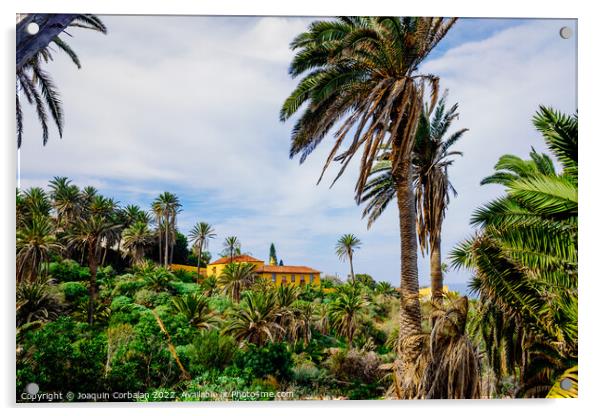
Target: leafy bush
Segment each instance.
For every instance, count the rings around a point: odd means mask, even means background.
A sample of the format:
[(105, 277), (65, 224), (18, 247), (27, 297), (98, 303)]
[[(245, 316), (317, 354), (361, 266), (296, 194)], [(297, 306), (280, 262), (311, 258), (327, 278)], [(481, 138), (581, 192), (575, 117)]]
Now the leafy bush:
[(174, 294), (181, 295), (192, 293), (200, 293), (201, 289), (199, 285), (195, 283), (186, 283), (178, 281), (171, 281), (168, 286)]
[(240, 369), (245, 369), (251, 377), (260, 379), (270, 375), (282, 380), (289, 380), (292, 375), (292, 367), (293, 365), (292, 354), (288, 349), (286, 343), (269, 343), (262, 347), (258, 347), (253, 344), (249, 344), (247, 351), (239, 351), (234, 360), (236, 366)]
[(347, 350), (341, 349), (333, 354), (327, 361), (328, 368), (336, 379), (346, 382), (356, 382), (368, 384), (376, 382), (383, 376), (382, 371), (378, 369), (382, 362), (378, 354), (372, 351), (368, 352), (355, 349)]
[(50, 392), (95, 392), (104, 391), (106, 387), (104, 380), (104, 363), (106, 359), (107, 345), (106, 336), (103, 332), (91, 331), (88, 325), (83, 323), (76, 323), (71, 317), (63, 317), (47, 324), (37, 331), (28, 333), (25, 337), (22, 350), (17, 359), (17, 396), (29, 382), (34, 382), (39, 385), (41, 391)]
[(88, 289), (86, 285), (80, 282), (71, 281), (73, 282), (66, 282), (61, 284), (60, 287), (64, 295), (65, 300), (72, 303), (78, 303), (85, 300), (81, 298), (87, 297), (88, 293)]
[(184, 283), (196, 283), (197, 277), (196, 273), (187, 271), (185, 270), (180, 269), (172, 271), (172, 272), (175, 278), (176, 279)]
[(138, 290), (145, 286), (143, 281), (132, 275), (123, 275), (115, 279), (115, 286), (113, 290), (113, 296), (118, 296), (122, 295), (130, 297), (133, 297)]
[(194, 339), (193, 344), (188, 348), (187, 355), (191, 364), (190, 371), (194, 374), (199, 374), (209, 369), (223, 369), (230, 365), (237, 350), (237, 346), (231, 337), (221, 335), (217, 330), (203, 331)]
[(75, 261), (70, 259), (66, 259), (59, 262), (50, 263), (48, 270), (50, 276), (60, 282), (68, 282), (88, 280), (90, 276), (89, 268), (81, 266)]
[(254, 380), (249, 382), (246, 377), (240, 376), (235, 369), (230, 368), (222, 373), (214, 370), (208, 371), (186, 383), (186, 388), (179, 397), (184, 401), (265, 401), (274, 399), (276, 391), (272, 385), (261, 380)]

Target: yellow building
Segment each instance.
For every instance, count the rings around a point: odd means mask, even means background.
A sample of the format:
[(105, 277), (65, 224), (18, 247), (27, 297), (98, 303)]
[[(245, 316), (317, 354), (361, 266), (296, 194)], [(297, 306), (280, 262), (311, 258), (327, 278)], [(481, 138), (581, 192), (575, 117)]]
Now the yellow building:
[[(419, 288), (419, 297), (424, 299), (425, 298), (431, 298), (431, 287), (429, 286), (427, 287), (423, 287)], [(449, 292), (449, 288), (448, 285), (443, 285), (442, 292), (443, 293), (445, 294)]]
[[(265, 264), (263, 261), (247, 255), (241, 255), (232, 257), (232, 263), (249, 263), (255, 265), (255, 272), (262, 278), (278, 286), (284, 284), (297, 286), (309, 284), (320, 285), (320, 271), (306, 266), (280, 266), (273, 264)], [(230, 261), (230, 257), (223, 257), (218, 260), (207, 265), (206, 271), (206, 275), (219, 277), (223, 270)]]

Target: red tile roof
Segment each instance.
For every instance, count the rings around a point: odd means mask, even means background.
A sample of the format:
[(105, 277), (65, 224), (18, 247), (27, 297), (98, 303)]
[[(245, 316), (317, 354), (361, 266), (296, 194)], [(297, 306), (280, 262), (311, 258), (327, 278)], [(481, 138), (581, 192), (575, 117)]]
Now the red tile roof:
[[(232, 258), (232, 262), (238, 263), (249, 262), (262, 262), (263, 264), (263, 260), (260, 260), (248, 255), (239, 255), (237, 256), (233, 256)], [(209, 265), (225, 264), (230, 263), (230, 258), (231, 257), (227, 256), (219, 259), (214, 262), (210, 263)]]
[(256, 268), (256, 272), (275, 273), (289, 273), (296, 274), (294, 273), (303, 274), (318, 274), (321, 272), (310, 267), (302, 266), (283, 266), (267, 265)]

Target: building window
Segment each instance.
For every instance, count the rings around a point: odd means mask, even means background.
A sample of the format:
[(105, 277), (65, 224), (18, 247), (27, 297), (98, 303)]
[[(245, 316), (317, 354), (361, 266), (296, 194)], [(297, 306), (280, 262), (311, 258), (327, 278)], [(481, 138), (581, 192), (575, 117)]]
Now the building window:
[(286, 276), (282, 276), (281, 280), (282, 284), (287, 284), (287, 278)]
[(296, 277), (293, 273), (293, 275), (291, 275), (291, 282), (295, 282)]
[(305, 284), (305, 276), (301, 276), (300, 278), (300, 282), (301, 284)]
[(315, 282), (314, 274), (310, 274), (309, 281), (310, 283)]
[(213, 274), (216, 274), (216, 267), (213, 267), (212, 270), (213, 270)]
[(274, 273), (272, 273), (272, 282), (275, 283), (276, 283), (276, 274)]

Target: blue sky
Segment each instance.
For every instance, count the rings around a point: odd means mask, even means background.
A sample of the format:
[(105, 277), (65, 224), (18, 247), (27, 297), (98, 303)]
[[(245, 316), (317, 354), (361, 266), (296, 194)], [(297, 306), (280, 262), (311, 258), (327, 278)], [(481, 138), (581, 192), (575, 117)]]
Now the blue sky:
[[(315, 184), (331, 141), (325, 140), (303, 166), (288, 157), (291, 122), (279, 123), (279, 107), (295, 85), (286, 72), (292, 55), (288, 42), (314, 18), (107, 16), (108, 36), (73, 29), (70, 43), (79, 55), (84, 68), (77, 70), (64, 56), (47, 65), (62, 93), (66, 117), (63, 140), (59, 140), (55, 131), (46, 147), (42, 146), (35, 114), (26, 110), (24, 143), (21, 156), (21, 187), (44, 186), (52, 176), (69, 176), (78, 186), (95, 185), (105, 195), (146, 208), (158, 193), (168, 190), (180, 196), (184, 207), (179, 219), (180, 230), (186, 234), (196, 220), (212, 222), (219, 236), (209, 245), (215, 259), (225, 236), (238, 235), (244, 250), (266, 260), (271, 241), (286, 264), (307, 265), (329, 274), (348, 275), (348, 265), (340, 262), (334, 253), (334, 244), (341, 233), (356, 233), (364, 243), (355, 260), (355, 270), (398, 285), (399, 277), (399, 244), (397, 215), (393, 207), (368, 231), (352, 198), (357, 164), (351, 167), (331, 190), (328, 186), (334, 170), (319, 187)], [(510, 152), (526, 158), (531, 146), (543, 151), (543, 143), (529, 122), (539, 104), (551, 105), (570, 113), (576, 112), (576, 39), (562, 40), (557, 32), (563, 26), (577, 27), (574, 21), (547, 20), (461, 19), (424, 64), (421, 70), (440, 75), (442, 88), (449, 88), (449, 102), (459, 102), (460, 117), (454, 127), (470, 129), (457, 148), (465, 153), (449, 171), (459, 196), (451, 202), (444, 227), (443, 242), (444, 254), (472, 232), (468, 222), (473, 209), (500, 194), (500, 188), (479, 186), (480, 179), (489, 174), (500, 155)], [(449, 283), (463, 283), (470, 277), (466, 271), (451, 271), (446, 278)], [(428, 260), (419, 259), (420, 282), (428, 283)]]

